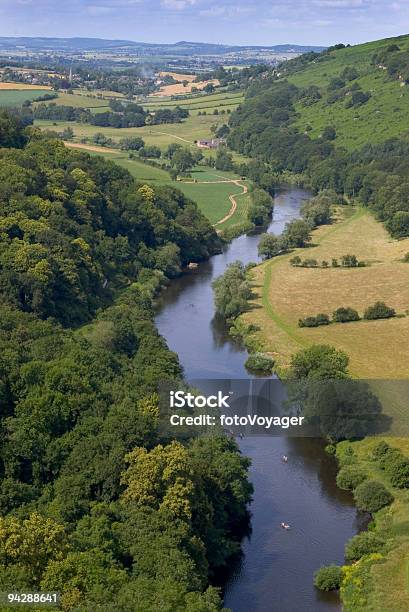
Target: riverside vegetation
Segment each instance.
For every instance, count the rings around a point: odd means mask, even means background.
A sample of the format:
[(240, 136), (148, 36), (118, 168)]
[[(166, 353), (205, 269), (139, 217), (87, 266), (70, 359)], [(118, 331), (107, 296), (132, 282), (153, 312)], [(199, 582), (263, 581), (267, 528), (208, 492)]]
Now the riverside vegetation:
[[(228, 146), (260, 162), (275, 176), (289, 172), (304, 176), (304, 181), (320, 198), (323, 191), (330, 189), (329, 215), (320, 224), (320, 217), (307, 219), (306, 209), (296, 227), (297, 239), (288, 241), (288, 227), (282, 236), (264, 235), (260, 242), (260, 254), (266, 262), (246, 272), (251, 298), (231, 324), (232, 333), (242, 335), (250, 351), (270, 357), (277, 372), (287, 380), (294, 377), (294, 361), (316, 363), (324, 378), (338, 377), (321, 359), (324, 354), (351, 355), (349, 374), (355, 377), (406, 378), (408, 334), (407, 315), (409, 298), (405, 265), (409, 233), (408, 183), (409, 147), (404, 128), (408, 77), (404, 68), (409, 46), (408, 36), (349, 48), (341, 44), (320, 54), (306, 54), (251, 82), (244, 103), (231, 115)], [(372, 451), (380, 439), (365, 437), (371, 430), (336, 427), (324, 419), (321, 424), (321, 436), (338, 443), (335, 451), (340, 465), (338, 485), (353, 490), (357, 507), (374, 515), (368, 532), (357, 535), (346, 547), (346, 560), (354, 564), (340, 568), (333, 566), (318, 571), (314, 583), (325, 590), (340, 588), (344, 608), (349, 611), (374, 610), (407, 610), (409, 603), (406, 585), (408, 550), (407, 520), (407, 479), (408, 449), (406, 437), (390, 439), (390, 445), (401, 452), (385, 451), (391, 462), (372, 459)], [(392, 419), (405, 418), (406, 405), (399, 398), (383, 394), (382, 403)], [(379, 386), (372, 384), (365, 401), (373, 407), (373, 423), (381, 423), (380, 401), (373, 394)], [(323, 325), (298, 328), (298, 319), (313, 307)], [(365, 320), (356, 325), (329, 325), (328, 311), (334, 312), (334, 321), (355, 321), (363, 311)], [(310, 417), (319, 416), (320, 396), (312, 394), (313, 402), (305, 405)], [(301, 249), (308, 249), (308, 256), (302, 260)], [(383, 115), (382, 128), (374, 129)], [(349, 260), (340, 260), (347, 252)]]
[(251, 488), (247, 478), (248, 460), (241, 456), (234, 441), (222, 436), (176, 441), (162, 431), (156, 389), (159, 380), (183, 381), (179, 361), (156, 331), (153, 321), (152, 300), (159, 288), (188, 262), (201, 260), (220, 249), (219, 237), (194, 204), (175, 188), (149, 186), (136, 182), (127, 171), (101, 158), (68, 150), (62, 142), (22, 125), (17, 116), (0, 113), (0, 197), (2, 205), (0, 223), (0, 294), (1, 298), (0, 423), (2, 442), (0, 452), (0, 580), (3, 590), (60, 591), (62, 610), (119, 609), (124, 610), (214, 612), (223, 608), (218, 590), (210, 585), (240, 547), (240, 525), (246, 520)]

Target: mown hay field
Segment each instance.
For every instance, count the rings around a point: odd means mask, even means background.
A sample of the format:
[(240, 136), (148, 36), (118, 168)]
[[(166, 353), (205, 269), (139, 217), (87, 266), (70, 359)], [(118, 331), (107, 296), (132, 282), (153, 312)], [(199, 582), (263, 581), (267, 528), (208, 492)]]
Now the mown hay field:
[[(402, 261), (403, 256), (409, 251), (409, 239), (398, 241), (392, 239), (381, 224), (365, 209), (357, 209), (353, 214), (345, 217), (332, 225), (323, 227), (313, 233), (314, 246), (265, 262), (254, 270), (254, 288), (256, 295), (252, 310), (242, 316), (246, 322), (258, 325), (261, 329), (255, 335), (266, 351), (273, 353), (279, 366), (284, 369), (288, 367), (292, 354), (303, 347), (324, 343), (333, 345), (345, 351), (350, 356), (350, 370), (353, 375), (361, 378), (394, 379), (409, 377), (409, 315), (409, 264)], [(384, 301), (402, 315), (393, 319), (336, 324), (315, 328), (298, 328), (298, 319), (321, 313), (331, 314), (340, 306), (355, 308), (362, 315), (366, 307), (379, 300)], [(297, 268), (290, 265), (290, 259), (296, 254), (303, 258), (312, 258), (329, 261), (350, 253), (367, 262), (367, 267), (350, 269), (336, 268)]]

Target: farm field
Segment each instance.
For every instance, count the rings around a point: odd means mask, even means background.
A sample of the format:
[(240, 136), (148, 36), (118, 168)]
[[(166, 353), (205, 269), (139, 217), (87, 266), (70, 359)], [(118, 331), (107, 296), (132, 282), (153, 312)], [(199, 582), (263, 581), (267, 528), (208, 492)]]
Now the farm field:
[[(244, 221), (249, 204), (249, 196), (245, 193), (245, 183), (239, 180), (234, 173), (217, 171), (207, 167), (198, 166), (192, 170), (192, 182), (172, 181), (168, 173), (160, 168), (153, 167), (138, 160), (130, 159), (126, 153), (119, 151), (106, 149), (99, 147), (74, 143), (65, 143), (69, 147), (81, 149), (93, 155), (99, 154), (125, 168), (138, 180), (159, 185), (169, 185), (182, 191), (186, 196), (195, 201), (200, 209), (212, 224), (217, 224), (217, 229), (222, 230)], [(230, 196), (236, 197), (237, 207), (233, 215), (220, 224), (218, 222), (228, 216), (232, 208), (232, 203)]]
[(29, 89), (31, 90), (23, 89), (18, 89), (14, 90), (8, 89), (0, 89), (0, 107), (9, 107), (20, 106), (27, 100), (33, 101), (38, 98), (44, 95), (47, 91), (43, 89)]
[(173, 100), (166, 99), (155, 102), (146, 102), (142, 103), (145, 109), (153, 111), (162, 107), (172, 108), (179, 106), (182, 108), (188, 109), (191, 114), (196, 114), (205, 111), (211, 114), (216, 108), (219, 110), (229, 110), (233, 111), (244, 99), (244, 95), (240, 92), (224, 92), (226, 91), (215, 94), (211, 94), (194, 96), (185, 99), (177, 100)]
[(0, 82), (0, 91), (9, 90), (16, 90), (33, 91), (42, 90), (43, 92), (52, 89), (48, 86), (36, 85), (32, 85), (23, 83), (11, 82)]
[(177, 95), (182, 95), (187, 93), (191, 93), (192, 89), (195, 88), (198, 90), (202, 90), (206, 85), (211, 84), (215, 86), (219, 86), (219, 81), (215, 79), (205, 81), (193, 82), (195, 75), (177, 75), (174, 73), (172, 73), (175, 79), (185, 81), (186, 85), (185, 86), (182, 82), (168, 85), (161, 86), (159, 90), (151, 95), (152, 98), (157, 97)]
[(78, 141), (85, 137), (91, 137), (96, 133), (102, 133), (107, 137), (116, 140), (127, 137), (134, 136), (141, 136), (148, 145), (155, 145), (163, 149), (173, 142), (177, 142), (188, 145), (193, 144), (195, 140), (212, 137), (210, 129), (212, 125), (221, 126), (226, 120), (225, 115), (210, 116), (188, 117), (185, 121), (179, 124), (167, 124), (146, 126), (139, 128), (118, 128), (94, 126), (90, 124), (62, 121), (36, 120), (35, 125), (44, 129), (61, 131), (70, 126), (74, 130), (75, 140)]
[(103, 110), (109, 110), (109, 102), (106, 100), (94, 97), (95, 96), (89, 96), (73, 93), (75, 94), (62, 93), (61, 91), (56, 99), (49, 101), (58, 105), (70, 106), (78, 108), (87, 108), (91, 109), (96, 108), (100, 108)]
[[(387, 320), (363, 321), (312, 328), (298, 328), (298, 319), (323, 312), (331, 315), (335, 309), (342, 306), (355, 308), (362, 315), (366, 307), (379, 300), (384, 301), (401, 315), (407, 315), (409, 311), (409, 264), (401, 262), (405, 253), (409, 251), (409, 239), (398, 241), (391, 239), (384, 228), (367, 210), (360, 209), (343, 211), (343, 217), (331, 226), (321, 227), (313, 233), (313, 246), (268, 261), (254, 269), (255, 308), (241, 317), (247, 324), (253, 323), (261, 328), (254, 336), (265, 350), (272, 353), (283, 372), (288, 367), (291, 356), (296, 351), (313, 344), (330, 344), (345, 351), (350, 356), (350, 372), (357, 377), (371, 379), (396, 379), (409, 377), (409, 317), (403, 316)], [(292, 267), (289, 260), (296, 254), (303, 258), (331, 261), (333, 257), (338, 258), (350, 252), (368, 263), (367, 267), (347, 269), (337, 268), (304, 268)]]

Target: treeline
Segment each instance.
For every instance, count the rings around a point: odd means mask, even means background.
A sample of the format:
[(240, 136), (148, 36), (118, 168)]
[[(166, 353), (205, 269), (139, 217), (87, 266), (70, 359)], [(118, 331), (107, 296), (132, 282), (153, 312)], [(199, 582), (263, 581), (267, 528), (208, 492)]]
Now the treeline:
[[(0, 235), (0, 431), (0, 581), (4, 590), (60, 591), (62, 610), (116, 608), (122, 610), (217, 612), (223, 606), (217, 590), (207, 585), (239, 549), (240, 523), (245, 520), (251, 488), (247, 480), (248, 461), (239, 454), (235, 442), (222, 436), (174, 441), (167, 431), (159, 411), (157, 385), (165, 379), (182, 385), (182, 371), (176, 355), (170, 351), (154, 326), (152, 298), (165, 279), (177, 274), (186, 262), (206, 257), (220, 246), (215, 232), (193, 203), (173, 188), (154, 188), (136, 183), (129, 173), (105, 159), (67, 150), (60, 141), (47, 139), (38, 130), (24, 128), (17, 117), (0, 113), (1, 230)], [(70, 327), (91, 319), (95, 318), (75, 331)]]
[(166, 108), (157, 110), (153, 113), (145, 111), (143, 107), (134, 103), (124, 104), (117, 101), (110, 102), (111, 111), (93, 113), (88, 109), (81, 108), (64, 105), (58, 105), (55, 103), (37, 105), (33, 110), (33, 118), (42, 120), (82, 122), (101, 127), (127, 128), (130, 127), (141, 127), (147, 124), (152, 125), (168, 123), (179, 123), (189, 116), (189, 111), (178, 107), (171, 109)]
[[(288, 252), (296, 248), (301, 248), (307, 246), (311, 240), (311, 231), (315, 228), (321, 225), (332, 223), (332, 214), (331, 207), (335, 204), (344, 204), (344, 199), (330, 190), (324, 190), (316, 196), (310, 199), (303, 204), (301, 208), (302, 219), (296, 219), (286, 224), (282, 233), (278, 236), (271, 233), (267, 233), (262, 235), (259, 242), (258, 251), (259, 255), (264, 259), (268, 259)], [(301, 257), (297, 256), (290, 261), (294, 265), (302, 265)]]

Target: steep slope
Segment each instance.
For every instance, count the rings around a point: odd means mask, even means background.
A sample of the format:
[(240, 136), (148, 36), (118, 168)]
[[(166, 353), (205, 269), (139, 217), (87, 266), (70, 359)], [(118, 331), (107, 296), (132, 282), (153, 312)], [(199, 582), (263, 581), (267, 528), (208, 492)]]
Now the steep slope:
[[(312, 58), (299, 69), (294, 71), (297, 61), (289, 62), (287, 68), (282, 71), (280, 76), (288, 76), (288, 80), (300, 88), (317, 87), (321, 98), (311, 105), (308, 100), (300, 100), (294, 105), (298, 115), (295, 125), (302, 131), (308, 130), (312, 138), (318, 137), (326, 126), (333, 126), (337, 132), (336, 144), (344, 146), (351, 150), (368, 143), (377, 143), (396, 136), (406, 136), (409, 117), (409, 88), (406, 82), (409, 63), (409, 36), (405, 35), (397, 38), (381, 40), (360, 45), (333, 50), (327, 54)], [(371, 94), (367, 102), (346, 107), (352, 96), (351, 87), (358, 91), (358, 85), (362, 92)], [(358, 77), (350, 80), (343, 75), (344, 70), (355, 69)], [(334, 78), (339, 78), (345, 83), (344, 87), (335, 87)], [(329, 104), (331, 93), (335, 98), (339, 93), (339, 98)]]

